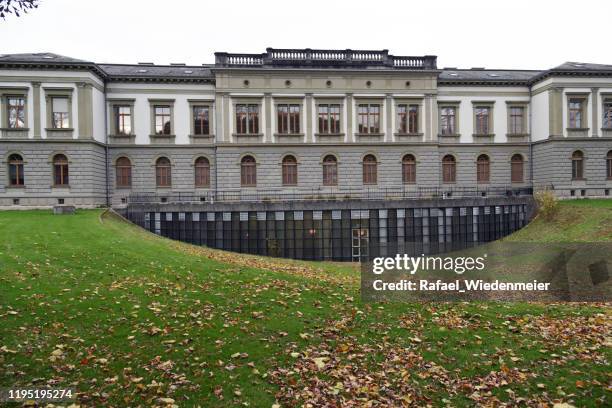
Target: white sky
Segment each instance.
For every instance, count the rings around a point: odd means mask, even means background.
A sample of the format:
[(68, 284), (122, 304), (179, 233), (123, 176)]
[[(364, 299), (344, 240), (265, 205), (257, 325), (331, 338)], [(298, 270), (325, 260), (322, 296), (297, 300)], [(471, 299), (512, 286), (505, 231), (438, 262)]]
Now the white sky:
[(283, 48), (318, 48), (389, 49), (393, 55), (438, 55), (438, 66), (532, 69), (547, 69), (567, 61), (574, 61), (612, 64), (612, 51), (609, 46), (612, 0), (543, 1), (539, 0), (420, 0), (360, 0), (344, 1), (322, 0), (248, 0), (199, 0), (43, 0), (39, 8), (19, 18), (10, 15), (5, 21), (0, 20), (0, 53), (51, 52), (96, 62), (133, 63), (141, 61), (158, 63), (181, 62), (195, 65), (214, 62), (214, 51), (261, 53), (266, 47)]

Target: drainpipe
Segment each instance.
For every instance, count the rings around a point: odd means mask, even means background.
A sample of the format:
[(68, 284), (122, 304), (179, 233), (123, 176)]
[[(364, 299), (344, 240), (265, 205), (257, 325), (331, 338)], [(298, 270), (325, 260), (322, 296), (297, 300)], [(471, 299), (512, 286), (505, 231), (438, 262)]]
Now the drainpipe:
[(533, 155), (532, 132), (532, 116), (533, 118), (532, 112), (533, 108), (532, 101), (532, 87), (530, 84), (529, 89), (529, 98), (530, 96), (529, 105), (529, 161), (530, 183), (533, 192), (534, 186), (533, 163)]
[(109, 180), (109, 166), (108, 159), (109, 155), (108, 140), (108, 112), (107, 89), (107, 84), (105, 80), (104, 85), (104, 117), (105, 155), (105, 183), (106, 205), (110, 209), (110, 203)]
[(217, 146), (215, 141), (214, 152), (214, 176), (215, 184), (213, 197), (211, 198), (211, 202), (212, 204), (216, 200), (218, 187), (217, 178), (217, 169), (218, 165), (217, 156)]

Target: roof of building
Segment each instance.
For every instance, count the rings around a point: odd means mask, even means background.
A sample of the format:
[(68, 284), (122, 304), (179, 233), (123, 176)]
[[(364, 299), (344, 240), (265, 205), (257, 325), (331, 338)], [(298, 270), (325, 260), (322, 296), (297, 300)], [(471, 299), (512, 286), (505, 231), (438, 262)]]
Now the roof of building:
[(437, 56), (396, 56), (389, 54), (388, 50), (355, 50), (281, 49), (267, 48), (265, 53), (257, 54), (241, 54), (221, 52), (215, 53), (215, 64), (205, 64), (198, 66), (180, 64), (158, 65), (150, 63), (128, 64), (97, 63), (47, 52), (37, 53), (0, 54), (0, 67), (6, 68), (67, 69), (89, 70), (107, 81), (168, 82), (185, 82), (208, 83), (214, 82), (214, 69), (340, 69), (418, 71), (437, 72), (439, 85), (515, 85), (528, 86), (550, 76), (612, 76), (612, 65), (575, 62), (567, 62), (548, 70), (511, 70), (476, 68), (467, 69), (447, 68), (437, 70)]
[(141, 64), (131, 65), (129, 64), (97, 64), (108, 76), (109, 80), (114, 81), (162, 81), (199, 82), (211, 82), (214, 78), (210, 66), (165, 65)]
[(470, 85), (471, 84), (485, 84), (496, 85), (494, 84), (510, 85), (514, 84), (519, 85), (526, 85), (535, 76), (542, 72), (531, 70), (504, 70), (477, 68), (467, 69), (446, 68), (440, 73), (438, 83), (447, 85), (458, 84)]
[(53, 53), (44, 52), (46, 53), (28, 53), (8, 54), (4, 54), (0, 55), (0, 62), (28, 62), (32, 63), (43, 62), (68, 63), (76, 63), (80, 64), (85, 63), (93, 63), (88, 61), (73, 58)]
[(544, 71), (532, 78), (531, 84), (552, 76), (571, 76), (608, 77), (612, 76), (612, 65), (611, 65), (578, 62), (566, 62), (549, 70)]
[(578, 71), (603, 71), (612, 72), (612, 65), (598, 64), (591, 63), (573, 62), (566, 62), (552, 69), (554, 70), (565, 71), (569, 71), (573, 70)]

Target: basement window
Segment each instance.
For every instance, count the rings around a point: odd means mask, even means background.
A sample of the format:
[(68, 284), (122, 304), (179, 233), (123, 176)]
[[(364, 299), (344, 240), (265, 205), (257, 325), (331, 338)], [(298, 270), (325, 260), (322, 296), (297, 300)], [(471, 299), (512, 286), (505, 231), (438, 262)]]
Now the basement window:
[(18, 198), (14, 198), (13, 201), (13, 205), (19, 205), (20, 203), (20, 199)]
[(65, 202), (66, 201), (62, 198), (59, 198), (58, 200), (58, 204), (63, 205)]

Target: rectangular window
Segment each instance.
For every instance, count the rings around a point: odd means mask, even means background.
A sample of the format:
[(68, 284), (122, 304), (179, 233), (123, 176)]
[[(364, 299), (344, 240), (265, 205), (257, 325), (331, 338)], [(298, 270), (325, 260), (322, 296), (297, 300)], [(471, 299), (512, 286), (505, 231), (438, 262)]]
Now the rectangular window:
[(603, 128), (608, 129), (612, 129), (612, 102), (605, 102), (603, 106)]
[(278, 122), (277, 131), (280, 134), (300, 134), (300, 105), (296, 104), (283, 104), (277, 106), (277, 124)]
[(52, 100), (52, 124), (53, 128), (60, 129), (64, 129), (69, 128), (69, 119), (68, 98), (64, 97), (53, 97)]
[(509, 134), (521, 134), (525, 133), (524, 120), (524, 107), (510, 107), (509, 118)]
[(490, 107), (475, 107), (475, 133), (481, 135), (486, 135), (491, 133), (490, 128)]
[(442, 135), (456, 135), (456, 107), (441, 107), (440, 124), (440, 131)]
[(168, 106), (154, 106), (155, 124), (155, 134), (160, 135), (171, 135), (171, 108)]
[(568, 108), (569, 112), (569, 128), (581, 128), (584, 126), (583, 121), (583, 109), (584, 99), (574, 99), (569, 99), (569, 104)]
[(10, 97), (7, 99), (8, 115), (8, 127), (13, 129), (24, 128), (25, 126), (25, 99), (21, 97)]
[(115, 114), (115, 122), (116, 130), (117, 134), (122, 135), (129, 135), (132, 133), (131, 106), (114, 106)]
[(336, 134), (340, 133), (340, 104), (319, 104), (318, 107), (318, 126), (320, 134)]
[(411, 133), (418, 133), (418, 105), (410, 105), (408, 115), (408, 132)]
[(194, 106), (193, 109), (194, 131), (194, 135), (210, 135), (210, 111), (208, 106)]
[(249, 122), (249, 126), (248, 127), (249, 133), (254, 134), (259, 133), (259, 109), (258, 105), (249, 105), (248, 107), (249, 119), (248, 117)]
[(236, 104), (236, 134), (259, 134), (259, 105), (253, 104)]
[(407, 133), (408, 129), (408, 123), (407, 114), (408, 108), (407, 110), (407, 105), (398, 105), (397, 108), (397, 122), (398, 126), (397, 129), (397, 133), (403, 134)]
[(359, 104), (358, 107), (358, 133), (380, 133), (380, 105), (376, 104)]

